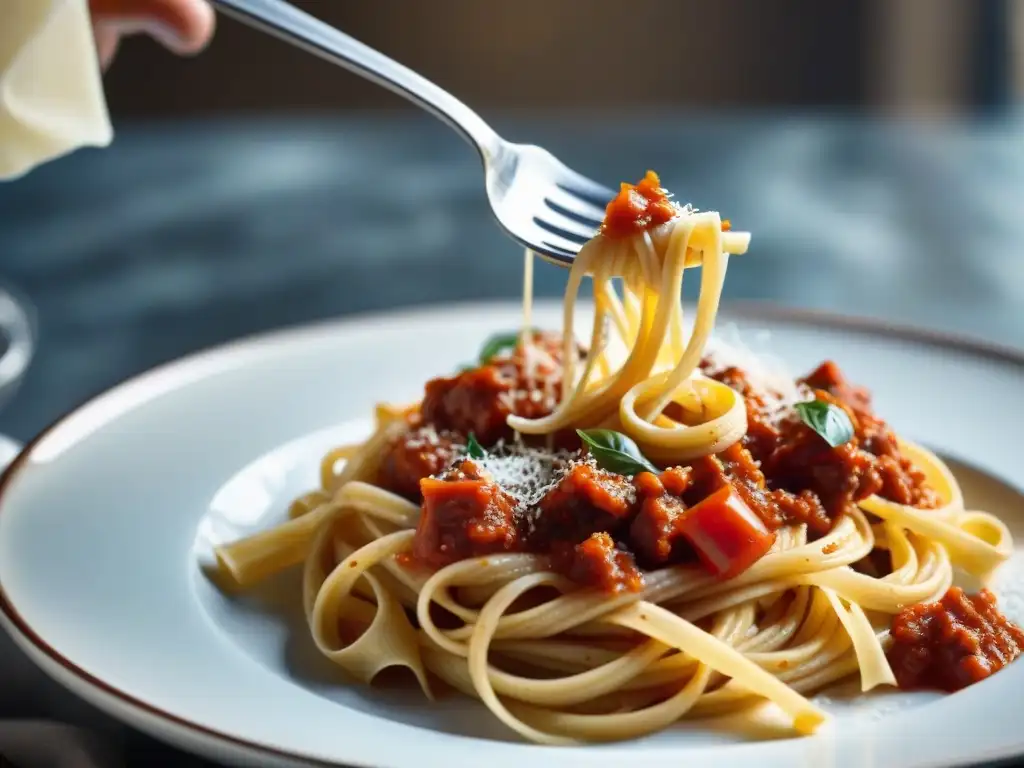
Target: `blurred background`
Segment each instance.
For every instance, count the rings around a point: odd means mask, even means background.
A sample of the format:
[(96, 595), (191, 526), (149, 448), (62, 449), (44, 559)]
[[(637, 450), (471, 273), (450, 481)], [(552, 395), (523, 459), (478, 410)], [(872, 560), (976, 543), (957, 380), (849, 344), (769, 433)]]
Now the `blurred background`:
[[(428, 76), (480, 109), (570, 110), (579, 108), (620, 109), (635, 107), (703, 109), (822, 108), (944, 112), (999, 105), (1011, 98), (1017, 72), (1011, 60), (1014, 3), (1007, 0), (884, 0), (766, 3), (753, 0), (631, 0), (518, 0), (512, 3), (471, 0), (299, 0), (296, 4)], [(130, 43), (107, 80), (111, 106), (119, 116), (157, 118), (186, 115), (402, 108), (406, 105), (387, 91), (357, 78), (334, 74), (312, 57), (235, 23), (223, 23), (217, 44), (200, 59), (182, 64), (143, 40)]]
[[(1016, 0), (790, 0), (782, 4), (747, 0), (518, 0), (295, 0), (303, 8), (427, 75), (475, 107), (509, 138), (545, 145), (573, 166), (611, 185), (654, 167), (679, 197), (719, 211), (754, 234), (754, 255), (731, 269), (726, 298), (825, 309), (965, 332), (1024, 346), (1017, 309), (1023, 288), (1024, 127), (1016, 105), (1024, 90), (1024, 3)], [(24, 387), (0, 416), (0, 429), (25, 440), (82, 398), (153, 365), (206, 346), (267, 329), (345, 314), (448, 301), (515, 297), (519, 287), (519, 253), (490, 220), (476, 157), (450, 130), (377, 86), (224, 17), (211, 48), (195, 59), (179, 60), (143, 36), (126, 41), (104, 81), (117, 134), (112, 148), (77, 152), (0, 188), (0, 279), (17, 288), (36, 308), (41, 342)], [(541, 295), (559, 295), (565, 274), (547, 267), (537, 273)]]

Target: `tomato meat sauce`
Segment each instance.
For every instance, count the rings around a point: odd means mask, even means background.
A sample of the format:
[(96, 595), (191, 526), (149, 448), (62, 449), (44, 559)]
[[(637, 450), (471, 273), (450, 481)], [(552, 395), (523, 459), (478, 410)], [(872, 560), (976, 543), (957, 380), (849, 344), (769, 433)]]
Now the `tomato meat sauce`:
[(610, 238), (627, 237), (641, 233), (651, 228), (667, 223), (679, 215), (680, 209), (671, 199), (666, 189), (662, 188), (658, 175), (653, 171), (647, 171), (645, 177), (636, 184), (622, 183), (618, 194), (608, 203), (600, 234)]
[(516, 500), (505, 491), (473, 461), (465, 459), (438, 478), (424, 478), (420, 483), (422, 495), (421, 523), (414, 540), (413, 555), (419, 561), (434, 568), (471, 557), (511, 550), (517, 548), (518, 538), (515, 516)]
[(719, 454), (661, 470), (628, 477), (601, 469), (573, 435), (559, 441), (567, 459), (541, 495), (527, 503), (509, 493), (486, 469), (463, 457), (467, 437), (471, 432), (487, 450), (512, 436), (505, 420), (511, 413), (536, 419), (557, 407), (562, 371), (562, 343), (558, 334), (538, 334), (533, 338), (541, 351), (529, 365), (522, 345), (477, 368), (428, 382), (420, 411), (410, 417), (410, 429), (389, 448), (382, 460), (379, 482), (384, 487), (422, 504), (412, 559), (424, 566), (438, 568), (462, 559), (504, 552), (525, 552), (549, 556), (554, 567), (579, 585), (613, 592), (642, 589), (644, 571), (677, 564), (699, 564), (721, 579), (733, 578), (770, 551), (780, 526), (806, 523), (811, 539), (824, 535), (857, 501), (876, 493), (897, 502), (925, 508), (937, 506), (940, 500), (911, 462), (901, 454), (894, 433), (873, 412), (869, 392), (849, 383), (833, 363), (825, 363), (800, 381), (818, 396), (845, 409), (856, 431), (850, 441), (833, 448), (796, 416), (773, 417), (759, 391), (737, 367), (718, 371), (705, 360), (704, 373), (738, 390), (746, 399), (749, 426), (746, 438)]
[[(414, 557), (427, 566), (440, 567), (466, 558), (502, 552), (528, 552), (549, 555), (555, 568), (580, 585), (612, 592), (641, 590), (643, 583), (642, 569), (688, 562), (701, 562), (714, 575), (730, 579), (760, 559), (771, 548), (776, 535), (746, 503), (735, 487), (717, 475), (679, 467), (629, 478), (599, 468), (586, 456), (570, 460), (557, 483), (532, 508), (524, 509), (491, 477), (469, 459), (439, 477), (421, 480), (422, 510), (414, 545)], [(717, 484), (715, 492), (701, 499), (700, 488)]]
[(409, 431), (390, 445), (382, 459), (378, 475), (378, 484), (410, 500), (417, 501), (421, 498), (420, 480), (439, 475), (450, 466), (463, 449), (465, 438), (461, 435), (447, 430), (439, 432), (435, 427), (422, 425), (418, 417), (414, 417), (414, 423)]
[[(548, 415), (557, 406), (561, 393), (563, 344), (561, 335), (554, 333), (534, 333), (530, 339), (530, 351), (520, 342), (510, 351), (496, 356), (485, 364), (427, 382), (420, 409), (409, 417), (409, 431), (389, 446), (382, 460), (378, 480), (381, 486), (414, 501), (420, 500), (420, 479), (438, 475), (453, 463), (471, 433), (481, 444), (489, 446), (514, 436), (506, 422), (509, 415), (538, 418)], [(566, 447), (576, 448), (579, 444), (573, 433)]]
[[(637, 184), (621, 183), (619, 192), (606, 206), (605, 216), (600, 229), (601, 235), (613, 239), (634, 236), (667, 223), (679, 216), (682, 210), (671, 198), (667, 190), (662, 187), (658, 174), (649, 170)], [(728, 231), (732, 228), (730, 220), (722, 220), (722, 231)]]
[(859, 501), (876, 494), (897, 503), (928, 509), (941, 505), (938, 494), (927, 485), (925, 477), (900, 451), (894, 432), (873, 411), (870, 394), (866, 389), (851, 385), (834, 362), (826, 362), (798, 382), (811, 390), (816, 398), (843, 407), (854, 426), (854, 439), (833, 448), (794, 414), (780, 420), (772, 418), (764, 397), (739, 368), (716, 369), (708, 359), (701, 364), (706, 374), (743, 394), (747, 408), (748, 431), (741, 443), (722, 453), (726, 474), (737, 480), (747, 501), (773, 526), (806, 523), (812, 538), (829, 532), (834, 520)]
[(561, 335), (553, 333), (534, 333), (529, 344), (518, 343), (510, 354), (498, 355), (480, 366), (463, 371), (455, 376), (435, 378), (426, 384), (421, 413), (424, 423), (464, 435), (472, 433), (482, 445), (492, 445), (501, 439), (511, 439), (512, 433), (506, 422), (509, 415), (533, 419), (549, 415), (557, 405), (561, 394), (563, 345)]
[(954, 586), (938, 602), (914, 605), (903, 609), (894, 619), (891, 629), (893, 643), (887, 655), (899, 687), (905, 689), (932, 689), (954, 692), (986, 678), (1016, 659), (1024, 649), (1024, 631), (1014, 625), (1000, 612), (994, 595), (986, 589), (975, 595), (966, 594)]

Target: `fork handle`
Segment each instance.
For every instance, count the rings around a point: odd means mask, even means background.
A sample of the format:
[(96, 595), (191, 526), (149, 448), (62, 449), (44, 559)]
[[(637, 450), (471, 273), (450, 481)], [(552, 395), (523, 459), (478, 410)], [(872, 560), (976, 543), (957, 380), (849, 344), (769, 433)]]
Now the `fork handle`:
[(283, 0), (213, 0), (213, 4), (225, 13), (262, 31), (268, 32), (350, 70), (395, 92), (430, 112), (451, 126), (479, 151), (486, 164), (499, 153), (502, 141), (498, 135), (477, 113), (446, 91), (412, 70)]

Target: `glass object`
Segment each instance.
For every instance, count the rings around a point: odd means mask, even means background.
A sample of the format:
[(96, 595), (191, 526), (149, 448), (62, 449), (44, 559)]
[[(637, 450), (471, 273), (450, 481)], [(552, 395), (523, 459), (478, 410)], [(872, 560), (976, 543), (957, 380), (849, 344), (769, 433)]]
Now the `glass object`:
[[(0, 406), (5, 405), (14, 394), (24, 377), (35, 350), (36, 340), (34, 313), (28, 300), (8, 288), (0, 286)], [(20, 450), (22, 446), (16, 441), (0, 433), (0, 471), (6, 468)]]

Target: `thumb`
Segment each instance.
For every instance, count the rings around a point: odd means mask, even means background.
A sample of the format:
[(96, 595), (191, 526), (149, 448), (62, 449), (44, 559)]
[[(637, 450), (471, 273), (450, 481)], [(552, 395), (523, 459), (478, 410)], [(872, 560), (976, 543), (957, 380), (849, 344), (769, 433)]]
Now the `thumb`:
[(215, 24), (215, 15), (209, 4), (203, 0), (90, 0), (90, 8), (99, 39), (140, 32), (151, 35), (175, 53), (189, 55), (197, 53), (204, 48), (212, 36)]

